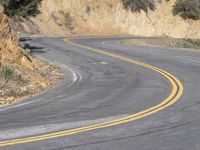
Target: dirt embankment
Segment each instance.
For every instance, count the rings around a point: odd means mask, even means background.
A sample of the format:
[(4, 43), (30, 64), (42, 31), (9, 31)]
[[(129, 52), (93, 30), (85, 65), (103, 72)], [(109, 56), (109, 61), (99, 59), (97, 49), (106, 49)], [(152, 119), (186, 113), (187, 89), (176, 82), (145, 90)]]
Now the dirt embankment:
[(32, 57), (27, 49), (22, 49), (19, 44), (18, 40), (14, 33), (12, 33), (9, 24), (8, 17), (4, 13), (3, 9), (0, 5), (0, 106), (3, 106), (14, 103), (30, 96), (36, 94), (53, 85), (60, 79), (62, 78), (62, 74), (58, 69), (53, 66), (49, 65), (47, 62), (41, 61), (37, 59)]
[(156, 11), (149, 11), (148, 14), (142, 11), (139, 13), (133, 13), (129, 10), (125, 10), (121, 0), (66, 0), (43, 0), (40, 10), (41, 10), (41, 14), (36, 17), (31, 19), (32, 25), (24, 23), (24, 27), (27, 32), (34, 28), (31, 26), (34, 25), (39, 27), (39, 31), (44, 34), (49, 36), (70, 35), (120, 35), (127, 34), (143, 36), (167, 36), (179, 38), (200, 38), (200, 21), (185, 20), (178, 16), (174, 16), (172, 13), (173, 6), (177, 0), (172, 0), (158, 4)]

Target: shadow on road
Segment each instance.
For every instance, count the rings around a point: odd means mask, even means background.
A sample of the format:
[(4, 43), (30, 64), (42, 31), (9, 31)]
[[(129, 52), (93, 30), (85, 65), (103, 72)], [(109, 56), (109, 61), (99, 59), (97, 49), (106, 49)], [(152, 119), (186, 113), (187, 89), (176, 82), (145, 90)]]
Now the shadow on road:
[(20, 41), (21, 46), (25, 49), (29, 49), (31, 53), (46, 53), (47, 51), (48, 50), (44, 48), (46, 47), (37, 46), (30, 43), (30, 41), (33, 39), (29, 38), (21, 38), (19, 39)]

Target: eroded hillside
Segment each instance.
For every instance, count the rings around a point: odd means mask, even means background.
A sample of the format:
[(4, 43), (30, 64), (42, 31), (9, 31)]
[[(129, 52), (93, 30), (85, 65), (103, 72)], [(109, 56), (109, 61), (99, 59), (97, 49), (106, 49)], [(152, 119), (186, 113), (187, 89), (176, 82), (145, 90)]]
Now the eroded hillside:
[(37, 59), (28, 54), (27, 50), (23, 49), (20, 45), (16, 36), (11, 30), (9, 23), (8, 18), (4, 13), (3, 9), (0, 5), (0, 106), (4, 106), (10, 104), (16, 103), (17, 102), (32, 95), (39, 93), (45, 89), (55, 84), (62, 76), (60, 71), (55, 67), (50, 65), (43, 61)]
[[(24, 63), (22, 62), (27, 60), (26, 59), (23, 55), (20, 47), (15, 35), (12, 32), (11, 34), (11, 30), (9, 26), (8, 18), (4, 13), (4, 11), (2, 7), (0, 6), (0, 39), (0, 57), (1, 63), (9, 63), (13, 64), (15, 63), (20, 64)], [(26, 62), (27, 64), (30, 62)]]
[[(126, 34), (146, 36), (164, 36), (179, 37), (200, 38), (200, 21), (186, 20), (183, 19), (179, 16), (174, 16), (172, 13), (173, 6), (176, 0), (164, 1), (160, 4), (157, 4), (156, 11), (151, 11), (151, 10), (146, 13), (143, 10), (139, 13), (134, 13), (129, 10), (125, 9), (123, 5), (121, 0), (67, 0), (43, 0), (40, 10), (41, 10), (41, 14), (35, 18), (32, 18), (32, 20), (39, 28), (39, 29), (43, 34), (55, 36), (64, 35), (118, 35)], [(27, 23), (25, 28), (28, 32), (32, 27), (28, 27)]]

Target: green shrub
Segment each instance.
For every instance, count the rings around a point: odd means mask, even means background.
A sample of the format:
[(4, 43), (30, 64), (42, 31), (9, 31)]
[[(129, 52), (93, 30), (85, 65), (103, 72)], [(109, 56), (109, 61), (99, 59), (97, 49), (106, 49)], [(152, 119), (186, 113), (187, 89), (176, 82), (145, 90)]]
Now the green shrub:
[(3, 5), (6, 14), (11, 17), (20, 16), (18, 17), (23, 16), (21, 17), (33, 16), (37, 15), (39, 13), (38, 6), (41, 2), (41, 0), (0, 0), (0, 5)]
[(173, 12), (174, 15), (178, 15), (178, 14), (185, 19), (189, 19), (187, 18), (195, 20), (200, 19), (200, 0), (177, 0), (176, 4), (174, 5)]
[(0, 87), (6, 83), (8, 83), (10, 81), (15, 81), (18, 83), (16, 84), (23, 85), (24, 85), (28, 83), (28, 81), (23, 78), (21, 74), (17, 74), (14, 69), (6, 65), (2, 65), (0, 69)]
[(14, 80), (16, 80), (18, 84), (23, 85), (25, 85), (28, 81), (24, 79), (23, 79), (22, 75), (18, 75), (14, 78), (17, 78)]
[(65, 21), (64, 25), (70, 30), (73, 30), (74, 29), (73, 24), (73, 20), (71, 16), (70, 12), (66, 11), (64, 13), (63, 11), (64, 18), (65, 16)]
[(177, 46), (183, 48), (187, 48), (200, 49), (200, 40), (198, 39), (183, 39), (182, 41), (177, 43)]
[(27, 48), (23, 49), (22, 47), (22, 51), (25, 56), (30, 57), (31, 53), (30, 55), (31, 51), (31, 50)]
[(7, 81), (11, 79), (13, 79), (14, 75), (14, 71), (9, 67), (5, 65), (6, 66), (2, 66), (0, 69), (0, 75), (3, 80)]
[(150, 9), (151, 10), (155, 10), (156, 6), (156, 3), (162, 1), (160, 0), (122, 0), (123, 4), (125, 8), (130, 8), (132, 12), (140, 12), (142, 10), (146, 12)]

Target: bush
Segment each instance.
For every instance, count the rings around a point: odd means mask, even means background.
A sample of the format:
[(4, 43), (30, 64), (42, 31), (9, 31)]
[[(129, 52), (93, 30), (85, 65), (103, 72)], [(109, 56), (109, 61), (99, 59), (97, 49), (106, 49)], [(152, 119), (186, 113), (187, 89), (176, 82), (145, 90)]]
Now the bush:
[(5, 11), (6, 14), (10, 17), (20, 16), (24, 17), (29, 16), (34, 16), (38, 14), (39, 13), (38, 6), (41, 2), (41, 0), (0, 0), (0, 5), (2, 5), (4, 7)]
[(178, 14), (185, 19), (189, 19), (187, 18), (195, 20), (200, 19), (200, 0), (177, 0), (176, 4), (174, 6), (173, 10), (173, 14), (176, 15)]
[(65, 21), (64, 25), (70, 30), (73, 30), (74, 29), (73, 24), (73, 20), (71, 16), (70, 12), (66, 11), (64, 13), (63, 11), (64, 18), (65, 16)]
[(142, 10), (146, 12), (149, 10), (147, 9), (154, 10), (155, 10), (156, 6), (156, 4), (157, 0), (122, 0), (123, 4), (125, 7), (126, 8), (130, 8), (132, 12), (140, 12)]
[(22, 48), (22, 52), (26, 57), (30, 57), (31, 54), (31, 50), (27, 48), (24, 48), (23, 50)]
[(2, 66), (0, 70), (0, 75), (3, 80), (7, 81), (13, 78), (14, 72), (10, 67), (6, 66)]
[(28, 83), (28, 81), (24, 79), (23, 79), (22, 75), (18, 75), (14, 78), (17, 78), (15, 79), (19, 85), (24, 85)]
[(4, 83), (8, 83), (10, 81), (15, 81), (19, 84), (21, 85), (25, 85), (28, 81), (24, 79), (23, 78), (21, 74), (17, 74), (16, 72), (17, 71), (7, 65), (2, 65), (0, 69), (0, 84), (3, 80)]
[(182, 41), (177, 43), (177, 47), (185, 48), (200, 49), (200, 39), (183, 39)]

